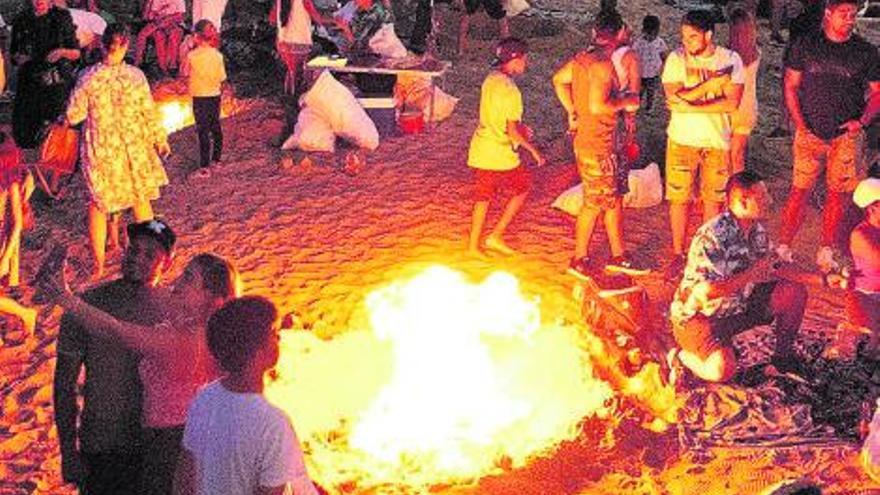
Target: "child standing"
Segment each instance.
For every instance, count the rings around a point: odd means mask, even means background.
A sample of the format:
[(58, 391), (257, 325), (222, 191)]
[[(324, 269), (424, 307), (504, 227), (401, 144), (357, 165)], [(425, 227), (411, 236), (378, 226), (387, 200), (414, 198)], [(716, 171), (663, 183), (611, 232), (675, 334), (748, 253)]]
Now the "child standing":
[(633, 50), (638, 54), (641, 77), (641, 100), (647, 113), (651, 113), (655, 91), (659, 87), (660, 77), (664, 61), (668, 52), (668, 48), (664, 40), (659, 37), (660, 21), (656, 15), (648, 15), (643, 18), (641, 35), (633, 44)]
[(522, 97), (513, 77), (524, 73), (527, 66), (526, 58), (528, 47), (524, 41), (514, 38), (506, 38), (497, 45), (493, 64), (494, 70), (486, 78), (481, 88), (480, 123), (471, 140), (467, 165), (475, 170), (475, 200), (468, 249), (473, 254), (480, 254), (480, 239), (489, 204), (497, 189), (507, 189), (513, 196), (508, 202), (500, 219), (484, 243), (485, 247), (506, 254), (516, 253), (503, 240), (504, 231), (522, 206), (532, 183), (528, 172), (521, 166), (517, 149), (522, 146), (531, 154), (539, 166), (544, 164), (545, 159), (531, 143), (533, 131), (521, 122), (523, 110)]
[(206, 495), (210, 494), (293, 493), (297, 495), (318, 495), (308, 475), (299, 441), (289, 419), (284, 412), (268, 402), (263, 394), (265, 373), (276, 366), (279, 356), (279, 337), (280, 319), (273, 303), (261, 297), (246, 296), (226, 303), (210, 317), (207, 328), (208, 347), (216, 362), (226, 374), (223, 378), (203, 387), (190, 405), (183, 437), (183, 450), (175, 481), (175, 493)]
[(196, 48), (189, 52), (182, 69), (184, 76), (188, 77), (190, 94), (193, 101), (193, 110), (198, 133), (201, 169), (197, 172), (197, 176), (208, 176), (208, 166), (213, 162), (219, 162), (221, 158), (223, 140), (220, 116), (221, 87), (226, 78), (224, 58), (217, 48), (219, 36), (216, 28), (210, 20), (204, 19), (197, 22), (194, 29)]

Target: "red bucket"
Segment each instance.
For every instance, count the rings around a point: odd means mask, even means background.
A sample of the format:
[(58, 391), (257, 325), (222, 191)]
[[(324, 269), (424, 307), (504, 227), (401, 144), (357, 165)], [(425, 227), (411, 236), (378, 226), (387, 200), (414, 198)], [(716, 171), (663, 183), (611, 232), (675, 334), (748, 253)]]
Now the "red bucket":
[(423, 132), (425, 126), (423, 113), (420, 111), (404, 111), (399, 114), (398, 119), (398, 126), (403, 134), (415, 134)]

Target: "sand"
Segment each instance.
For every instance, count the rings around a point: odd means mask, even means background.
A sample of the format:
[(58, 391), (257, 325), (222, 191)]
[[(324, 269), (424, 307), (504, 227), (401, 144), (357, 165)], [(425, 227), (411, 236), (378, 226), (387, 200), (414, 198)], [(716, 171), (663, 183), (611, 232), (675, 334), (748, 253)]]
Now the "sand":
[[(509, 230), (508, 242), (522, 254), (477, 260), (464, 254), (470, 211), (470, 171), (464, 166), (468, 142), (476, 122), (479, 85), (487, 69), (494, 27), (483, 18), (474, 23), (470, 53), (457, 60), (443, 87), (461, 100), (453, 116), (430, 133), (385, 140), (356, 176), (343, 173), (340, 157), (315, 155), (313, 167), (281, 168), (285, 155), (268, 144), (281, 127), (281, 109), (272, 98), (256, 98), (245, 112), (223, 120), (226, 148), (223, 160), (206, 179), (189, 178), (198, 156), (193, 128), (171, 136), (174, 153), (166, 165), (172, 181), (154, 207), (179, 234), (177, 259), (169, 280), (195, 252), (212, 251), (234, 260), (243, 275), (246, 292), (268, 296), (322, 338), (346, 331), (370, 290), (421, 266), (440, 261), (479, 279), (497, 268), (516, 274), (527, 293), (541, 296), (541, 312), (580, 322), (579, 307), (571, 298), (572, 280), (563, 273), (573, 248), (573, 220), (548, 206), (571, 182), (571, 154), (561, 108), (554, 97), (549, 78), (555, 68), (584, 44), (585, 25), (597, 2), (545, 2), (546, 15), (516, 18), (512, 32), (531, 38), (531, 68), (519, 83), (525, 98), (525, 121), (533, 127), (550, 163), (540, 170), (531, 166), (536, 185), (524, 209)], [(596, 453), (588, 440), (563, 447), (561, 452), (530, 467), (483, 481), (480, 485), (448, 493), (591, 494), (720, 494), (751, 493), (783, 478), (806, 476), (827, 487), (826, 493), (880, 493), (857, 468), (858, 445), (841, 441), (824, 446), (797, 446), (790, 448), (718, 448), (696, 453), (678, 449), (674, 431), (663, 435), (634, 434), (616, 451)], [(37, 335), (19, 346), (0, 346), (0, 493), (72, 493), (60, 480), (60, 460), (52, 416), (51, 387), (59, 310), (43, 309)], [(90, 264), (85, 227), (85, 197), (82, 180), (76, 179), (63, 202), (37, 205), (38, 226), (28, 234), (22, 264), (25, 281), (54, 242), (71, 245), (74, 265), (86, 272)], [(790, 176), (790, 141), (764, 138), (778, 119), (781, 48), (763, 45), (765, 67), (760, 76), (761, 117), (752, 144), (752, 165), (768, 175), (777, 206), (784, 198)], [(671, 252), (666, 210), (662, 207), (626, 212), (626, 242), (634, 252), (662, 266)], [(813, 286), (800, 347), (812, 353), (830, 340), (843, 313), (840, 295)], [(655, 12), (663, 19), (662, 35), (675, 47), (679, 11), (656, 0), (620, 1), (623, 14), (631, 25), (638, 25), (644, 12)], [(657, 162), (663, 154), (665, 114), (658, 111), (639, 122), (644, 155)], [(794, 247), (801, 261), (813, 258), (818, 217), (813, 209)], [(654, 302), (662, 310), (674, 289), (655, 275), (644, 280)], [(457, 14), (440, 8), (446, 31), (440, 42), (449, 47)], [(608, 255), (603, 233), (596, 235), (592, 249), (600, 258)], [(119, 254), (108, 258), (110, 273), (118, 272)], [(497, 204), (490, 212), (490, 225), (498, 216)], [(767, 41), (766, 23), (762, 23), (761, 40)]]

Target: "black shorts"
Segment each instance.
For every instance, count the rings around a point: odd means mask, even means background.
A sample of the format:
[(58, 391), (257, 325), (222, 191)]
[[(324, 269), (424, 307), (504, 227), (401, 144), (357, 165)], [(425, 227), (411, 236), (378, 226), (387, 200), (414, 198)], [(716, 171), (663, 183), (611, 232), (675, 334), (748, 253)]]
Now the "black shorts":
[(489, 17), (496, 20), (500, 20), (506, 16), (506, 13), (501, 3), (501, 0), (465, 0), (466, 13), (469, 15), (476, 13), (480, 8), (482, 6)]

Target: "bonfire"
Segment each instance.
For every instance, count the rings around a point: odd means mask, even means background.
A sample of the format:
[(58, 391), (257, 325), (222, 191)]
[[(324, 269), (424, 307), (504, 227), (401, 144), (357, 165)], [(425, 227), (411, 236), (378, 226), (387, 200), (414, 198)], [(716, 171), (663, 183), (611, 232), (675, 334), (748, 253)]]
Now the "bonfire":
[[(483, 477), (524, 466), (535, 459), (551, 454), (562, 442), (577, 438), (587, 418), (607, 419), (613, 412), (613, 398), (620, 393), (640, 395), (651, 381), (642, 374), (629, 380), (620, 372), (615, 385), (634, 389), (616, 391), (609, 383), (596, 377), (591, 352), (602, 352), (600, 340), (581, 325), (564, 324), (541, 316), (538, 298), (524, 295), (515, 276), (497, 271), (478, 283), (469, 282), (464, 274), (442, 266), (434, 266), (375, 290), (363, 301), (368, 315), (368, 328), (354, 329), (325, 342), (305, 331), (287, 332), (282, 341), (282, 355), (274, 382), (267, 388), (267, 396), (292, 417), (305, 448), (312, 477), (332, 493), (421, 493), (438, 486), (469, 483)], [(656, 389), (644, 394), (666, 400)], [(611, 366), (606, 357), (600, 366)]]

